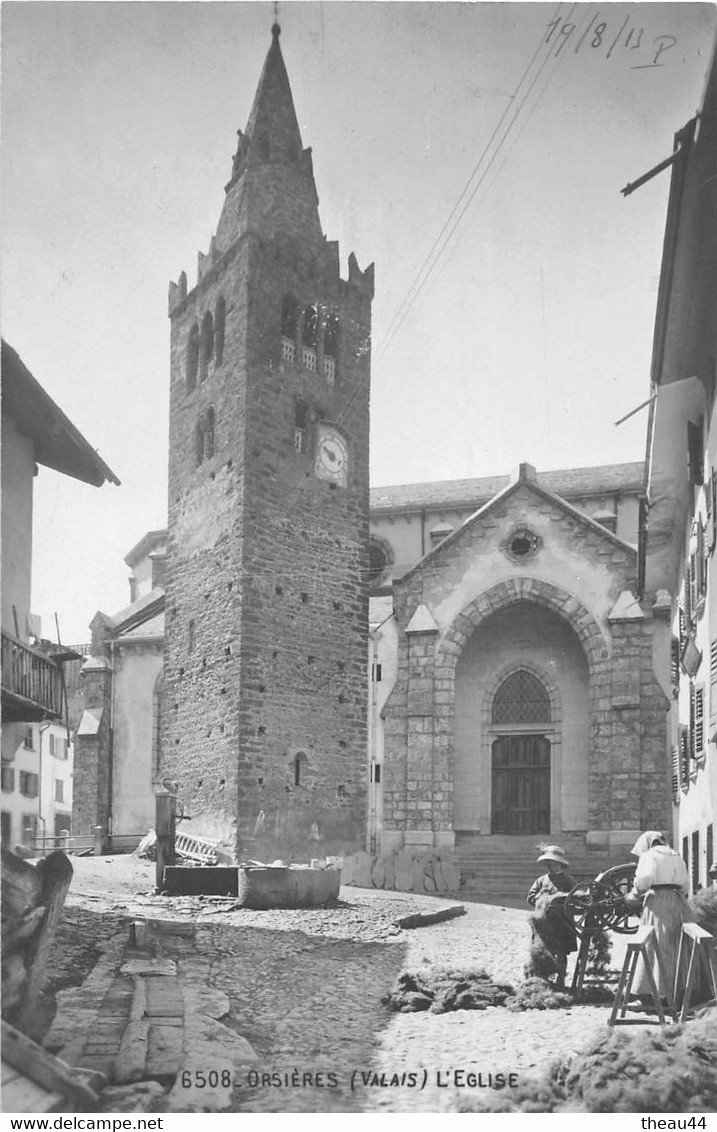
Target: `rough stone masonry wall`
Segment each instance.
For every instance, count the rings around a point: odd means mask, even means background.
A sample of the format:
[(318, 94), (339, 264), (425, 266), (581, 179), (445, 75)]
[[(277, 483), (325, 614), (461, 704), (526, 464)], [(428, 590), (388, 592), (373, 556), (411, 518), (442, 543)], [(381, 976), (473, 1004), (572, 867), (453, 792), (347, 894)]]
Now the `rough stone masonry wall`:
[[(192, 833), (217, 838), (233, 849), (235, 845), (239, 743), (237, 689), (240, 680), (245, 406), (248, 246), (241, 240), (173, 312), (171, 346), (169, 501), (164, 694), (162, 717), (162, 774), (179, 783), (179, 798), (193, 818)], [(186, 382), (186, 359), (191, 326), (200, 325), (206, 311), (214, 312), (220, 295), (226, 302), (224, 359), (189, 391)], [(211, 405), (215, 411), (215, 453), (196, 467), (195, 424)]]
[[(339, 281), (335, 246), (320, 244), (311, 259), (286, 237), (276, 241), (249, 236), (206, 273), (173, 318), (170, 426), (170, 489), (163, 751), (163, 771), (180, 782), (180, 796), (195, 820), (191, 830), (237, 844), (240, 857), (299, 859), (363, 847), (365, 837), (368, 482), (368, 382), (369, 286)], [(292, 292), (302, 306), (319, 300), (340, 311), (340, 355), (334, 388), (321, 376), (281, 362), (281, 297)], [(316, 417), (336, 421), (350, 440), (352, 471), (348, 489), (333, 488), (313, 475), (313, 452), (303, 456), (294, 450), (295, 398), (310, 403)], [(223, 294), (227, 305), (224, 362), (191, 392), (186, 391), (185, 368), (189, 329)], [(197, 418), (211, 403), (216, 411), (215, 456), (195, 468), (193, 433)], [(294, 759), (302, 751), (298, 786)]]
[[(244, 602), (239, 726), (241, 756), (238, 805), (240, 832), (245, 849), (260, 858), (275, 855), (304, 861), (318, 854), (346, 852), (365, 845), (367, 691), (365, 673), (368, 608), (368, 359), (366, 350), (370, 321), (369, 289), (340, 280), (332, 250), (317, 249), (313, 264), (298, 259), (296, 249), (268, 241), (255, 248), (249, 345), (248, 414), (249, 452), (246, 471), (245, 560), (247, 576)], [(300, 311), (313, 302), (339, 313), (340, 333), (336, 380), (332, 386), (322, 371), (320, 350), (316, 373), (281, 360), (281, 304), (284, 293), (296, 296)], [(348, 440), (350, 463), (348, 487), (332, 486), (314, 475), (316, 428), (321, 419), (335, 422)], [(294, 444), (295, 405), (298, 397), (307, 407), (307, 453), (297, 453)], [(297, 784), (295, 758), (301, 760)]]
[(111, 753), (110, 730), (111, 672), (108, 668), (84, 672), (83, 677), (85, 707), (103, 711), (99, 728), (95, 735), (76, 735), (74, 743), (73, 772), (72, 831), (75, 836), (88, 836), (97, 825), (101, 826), (105, 835), (109, 832), (109, 823), (111, 807), (110, 792), (111, 786), (110, 775)]
[(611, 625), (612, 641), (611, 683), (598, 705), (598, 725), (601, 731), (601, 758), (592, 757), (590, 768), (590, 815), (592, 828), (631, 831), (637, 829), (669, 829), (671, 821), (671, 802), (667, 748), (668, 702), (653, 671), (652, 619), (645, 619), (615, 622)]

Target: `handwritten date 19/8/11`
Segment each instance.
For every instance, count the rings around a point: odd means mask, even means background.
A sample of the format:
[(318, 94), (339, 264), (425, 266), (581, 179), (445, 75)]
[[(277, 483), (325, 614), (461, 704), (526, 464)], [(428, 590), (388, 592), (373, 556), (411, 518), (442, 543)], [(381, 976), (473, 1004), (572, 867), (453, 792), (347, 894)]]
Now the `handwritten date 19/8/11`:
[(634, 63), (631, 69), (645, 69), (664, 65), (663, 55), (678, 44), (676, 37), (669, 35), (659, 35), (650, 40), (645, 39), (643, 27), (630, 26), (630, 16), (626, 17), (616, 32), (616, 23), (609, 24), (598, 12), (583, 31), (578, 24), (569, 20), (555, 19), (548, 24), (544, 43), (555, 47), (554, 56), (560, 55), (570, 41), (573, 50), (576, 54), (584, 47), (605, 51), (608, 59), (617, 51), (642, 51), (647, 53), (648, 62)]

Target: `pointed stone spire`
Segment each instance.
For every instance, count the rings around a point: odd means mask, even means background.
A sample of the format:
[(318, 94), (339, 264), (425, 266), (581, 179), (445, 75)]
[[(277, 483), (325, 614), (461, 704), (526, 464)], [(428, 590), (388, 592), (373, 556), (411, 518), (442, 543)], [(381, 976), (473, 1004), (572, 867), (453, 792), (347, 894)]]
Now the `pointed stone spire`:
[(288, 77), (279, 42), (280, 28), (276, 21), (272, 27), (272, 41), (261, 74), (245, 133), (238, 131), (238, 142), (225, 202), (216, 237), (217, 250), (223, 253), (243, 232), (252, 229), (270, 237), (280, 230), (312, 241), (323, 240), (318, 212), (318, 200), (314, 180), (310, 149), (304, 150)]
[(295, 159), (302, 150), (300, 133), (288, 77), (279, 42), (280, 28), (276, 22), (272, 27), (272, 42), (265, 61), (246, 128), (246, 136), (253, 145), (265, 143), (270, 155), (279, 159)]

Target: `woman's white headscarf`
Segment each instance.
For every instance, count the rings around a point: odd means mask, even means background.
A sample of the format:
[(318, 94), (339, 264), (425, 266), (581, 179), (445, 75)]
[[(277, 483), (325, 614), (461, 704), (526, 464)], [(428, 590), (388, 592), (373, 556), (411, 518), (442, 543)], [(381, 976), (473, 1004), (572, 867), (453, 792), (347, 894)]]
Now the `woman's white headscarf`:
[(660, 831), (646, 831), (640, 835), (630, 853), (638, 857), (649, 849), (655, 844), (666, 844), (664, 834)]

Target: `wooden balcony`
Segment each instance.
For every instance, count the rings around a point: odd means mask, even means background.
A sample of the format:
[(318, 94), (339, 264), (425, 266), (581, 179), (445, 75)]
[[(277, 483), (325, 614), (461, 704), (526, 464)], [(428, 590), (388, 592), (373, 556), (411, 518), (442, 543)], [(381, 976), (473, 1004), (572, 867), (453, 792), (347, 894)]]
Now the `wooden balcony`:
[(2, 708), (3, 720), (7, 722), (34, 721), (45, 719), (60, 719), (62, 709), (62, 672), (60, 666), (44, 653), (10, 635), (2, 630), (1, 680), (2, 686)]

